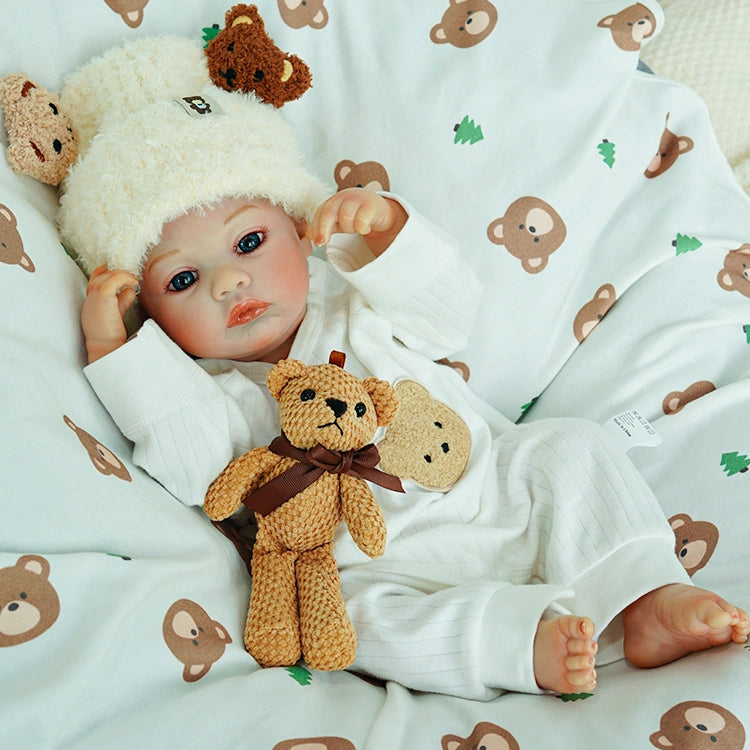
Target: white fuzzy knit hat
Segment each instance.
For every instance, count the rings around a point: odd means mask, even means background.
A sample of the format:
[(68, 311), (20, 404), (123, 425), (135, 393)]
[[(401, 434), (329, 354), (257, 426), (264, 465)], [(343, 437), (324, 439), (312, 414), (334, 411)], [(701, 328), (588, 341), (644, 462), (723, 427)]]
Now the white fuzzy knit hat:
[(149, 249), (159, 241), (164, 224), (198, 207), (207, 207), (225, 198), (251, 196), (269, 200), (294, 218), (310, 219), (326, 193), (323, 184), (304, 169), (292, 129), (275, 108), (248, 94), (226, 92), (211, 84), (201, 46), (177, 37), (154, 37), (133, 41), (93, 60), (65, 80), (59, 99), (79, 132), (80, 154), (63, 184), (58, 222), (63, 240), (78, 256), (86, 273), (103, 264), (139, 275)]

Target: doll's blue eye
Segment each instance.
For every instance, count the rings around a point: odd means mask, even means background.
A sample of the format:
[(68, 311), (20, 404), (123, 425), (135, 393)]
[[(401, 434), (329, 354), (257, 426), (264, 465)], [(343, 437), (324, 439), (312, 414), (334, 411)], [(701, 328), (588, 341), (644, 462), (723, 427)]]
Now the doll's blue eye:
[(170, 281), (168, 287), (169, 290), (179, 292), (188, 288), (197, 281), (197, 274), (192, 271), (184, 271), (175, 275)]
[(237, 245), (237, 251), (241, 254), (246, 254), (252, 252), (263, 243), (264, 236), (261, 232), (252, 232), (242, 237)]

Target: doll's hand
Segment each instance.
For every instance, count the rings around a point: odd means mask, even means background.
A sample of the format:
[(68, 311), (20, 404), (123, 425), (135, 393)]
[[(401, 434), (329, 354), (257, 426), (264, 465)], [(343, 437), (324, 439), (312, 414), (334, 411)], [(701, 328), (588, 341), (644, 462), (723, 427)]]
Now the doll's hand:
[(127, 333), (123, 318), (135, 299), (138, 286), (138, 279), (129, 272), (116, 270), (112, 271), (105, 266), (100, 266), (91, 274), (81, 315), (81, 322), (86, 344), (89, 364), (118, 348), (127, 341)]
[(357, 233), (363, 236), (374, 255), (378, 256), (388, 247), (404, 225), (408, 217), (401, 205), (392, 199), (386, 198), (370, 190), (361, 188), (349, 188), (336, 193), (319, 206), (314, 217), (311, 229), (311, 240), (318, 246), (327, 244), (332, 234), (339, 233)]

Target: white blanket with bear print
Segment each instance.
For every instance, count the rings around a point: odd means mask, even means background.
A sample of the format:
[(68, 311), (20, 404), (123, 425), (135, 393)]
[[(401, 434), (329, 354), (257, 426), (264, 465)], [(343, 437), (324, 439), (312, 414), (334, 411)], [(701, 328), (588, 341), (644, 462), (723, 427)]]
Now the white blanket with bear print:
[[(750, 607), (747, 567), (750, 385), (750, 205), (721, 153), (703, 102), (683, 85), (637, 70), (640, 48), (658, 35), (666, 20), (656, 0), (439, 0), (406, 4), (401, 0), (257, 0), (257, 6), (278, 46), (304, 58), (313, 73), (313, 88), (283, 111), (296, 128), (309, 163), (332, 187), (367, 183), (403, 195), (423, 214), (456, 236), (485, 283), (480, 321), (470, 346), (450, 359), (471, 386), (513, 420), (575, 414), (603, 421), (634, 408), (659, 437), (628, 452), (656, 492), (675, 531), (675, 551), (696, 582)], [(131, 462), (131, 450), (88, 386), (78, 319), (87, 281), (58, 240), (55, 190), (18, 174), (0, 157), (0, 281), (3, 303), (0, 384), (3, 395), (0, 517), (0, 724), (3, 746), (36, 748), (219, 747), (370, 749), (492, 746), (530, 750), (550, 747), (689, 748), (697, 738), (714, 748), (742, 749), (750, 726), (750, 651), (736, 645), (692, 656), (658, 670), (638, 671), (619, 661), (602, 669), (596, 694), (560, 697), (508, 694), (486, 703), (409, 692), (397, 684), (374, 685), (352, 674), (258, 668), (241, 646), (250, 581), (234, 550), (196, 509), (185, 508)], [(221, 24), (229, 4), (219, 0), (95, 0), (86, 4), (1, 0), (0, 76), (20, 71), (55, 92), (70, 70), (125, 39), (167, 33), (199, 39)], [(614, 427), (627, 437), (633, 418), (624, 417)]]

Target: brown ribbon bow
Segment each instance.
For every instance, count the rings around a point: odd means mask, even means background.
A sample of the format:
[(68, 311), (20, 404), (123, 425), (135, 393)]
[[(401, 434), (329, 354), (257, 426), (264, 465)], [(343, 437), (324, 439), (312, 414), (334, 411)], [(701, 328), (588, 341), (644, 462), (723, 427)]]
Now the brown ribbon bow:
[(268, 482), (247, 494), (243, 499), (244, 504), (252, 510), (265, 516), (312, 484), (325, 472), (349, 475), (370, 481), (394, 491), (404, 492), (400, 480), (396, 477), (375, 468), (380, 460), (379, 452), (373, 443), (359, 449), (341, 452), (330, 450), (319, 444), (309, 450), (304, 450), (294, 447), (283, 432), (280, 436), (274, 439), (268, 447), (275, 454), (296, 459), (297, 463)]

